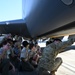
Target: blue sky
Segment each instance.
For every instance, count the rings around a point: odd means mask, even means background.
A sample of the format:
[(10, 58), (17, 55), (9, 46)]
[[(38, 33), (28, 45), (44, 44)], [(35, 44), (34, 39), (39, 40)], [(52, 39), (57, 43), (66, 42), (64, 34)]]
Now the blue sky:
[[(32, 9), (34, 9), (38, 1), (38, 0), (0, 0), (0, 23), (1, 21), (9, 21), (9, 20), (22, 19), (22, 18), (26, 18), (29, 15)], [(22, 9), (24, 9), (23, 11)], [(23, 5), (22, 4), (23, 3)], [(22, 6), (23, 6), (23, 7)]]
[(3, 21), (13, 20), (17, 19), (21, 19), (22, 17), (22, 0), (0, 0), (0, 22)]

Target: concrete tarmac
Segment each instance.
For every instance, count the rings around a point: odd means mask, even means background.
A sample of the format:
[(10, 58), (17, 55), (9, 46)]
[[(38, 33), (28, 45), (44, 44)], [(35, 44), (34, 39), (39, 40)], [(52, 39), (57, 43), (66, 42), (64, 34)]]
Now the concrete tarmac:
[(63, 64), (61, 65), (56, 73), (56, 75), (75, 75), (75, 50), (73, 49), (74, 50), (70, 50), (59, 54), (58, 57), (61, 57), (63, 61)]

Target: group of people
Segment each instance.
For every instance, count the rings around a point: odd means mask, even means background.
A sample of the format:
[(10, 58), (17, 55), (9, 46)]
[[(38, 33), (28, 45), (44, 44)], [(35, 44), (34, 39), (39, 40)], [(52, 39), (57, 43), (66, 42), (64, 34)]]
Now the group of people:
[(14, 41), (12, 37), (10, 37), (12, 36), (7, 34), (3, 39), (0, 44), (0, 71), (2, 74), (3, 75), (8, 75), (9, 71), (10, 70), (14, 70), (12, 71), (18, 70), (31, 72), (32, 71), (36, 68), (37, 68), (39, 59), (40, 59), (41, 50), (40, 45), (39, 47), (37, 43), (35, 43), (35, 44), (31, 42), (30, 44), (28, 41), (23, 41), (22, 43), (22, 39), (23, 38), (19, 37), (14, 38)]
[(41, 54), (41, 49), (36, 42), (34, 45), (34, 43), (30, 43), (27, 41), (23, 41), (22, 43), (22, 38), (20, 37), (19, 36), (16, 40), (16, 37), (14, 41), (11, 37), (11, 35), (9, 35), (5, 37), (0, 44), (0, 71), (2, 74), (3, 75), (8, 75), (9, 71), (10, 70), (11, 70), (15, 71), (16, 69), (19, 70), (26, 71), (30, 72), (36, 70), (36, 71), (38, 75), (43, 75), (45, 71), (46, 72), (50, 71), (49, 75), (55, 75), (55, 73), (59, 67), (62, 63), (62, 59), (60, 57), (56, 58), (56, 57), (58, 54), (59, 53), (65, 50), (65, 48), (69, 46), (75, 42), (75, 37), (70, 37), (68, 40), (68, 41), (63, 42), (59, 39), (53, 39), (53, 41), (48, 41), (45, 48), (44, 48), (42, 53)]

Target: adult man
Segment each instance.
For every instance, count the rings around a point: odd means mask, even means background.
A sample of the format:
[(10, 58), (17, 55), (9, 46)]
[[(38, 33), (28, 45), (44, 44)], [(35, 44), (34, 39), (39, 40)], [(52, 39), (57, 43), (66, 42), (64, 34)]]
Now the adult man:
[(21, 61), (22, 63), (22, 67), (23, 71), (28, 71), (29, 72), (34, 70), (34, 68), (29, 62), (29, 58), (28, 54), (29, 50), (28, 52), (29, 48), (29, 43), (27, 41), (23, 41), (22, 46), (23, 44), (23, 48), (21, 52), (21, 56), (20, 56), (22, 61)]
[(30, 51), (29, 52), (29, 60), (32, 65), (33, 65), (36, 69), (37, 65), (39, 58), (39, 54), (36, 52), (37, 50), (34, 44), (32, 42), (29, 46)]
[(11, 44), (12, 40), (10, 39), (4, 39), (2, 42), (2, 46), (1, 44), (2, 47), (0, 49), (0, 72), (2, 69), (2, 75), (8, 75), (8, 73), (10, 65), (12, 66), (13, 70), (15, 70), (15, 68), (11, 63), (7, 57), (7, 51), (10, 50), (11, 46)]
[(74, 43), (72, 42), (75, 42), (75, 37), (71, 38), (73, 37), (69, 38), (69, 40), (64, 42), (62, 42), (58, 40), (54, 40), (54, 42), (46, 46), (46, 48), (44, 48), (42, 55), (42, 57), (39, 62), (37, 70), (38, 70), (39, 75), (43, 75), (41, 74), (45, 71), (50, 71), (51, 72), (50, 75), (55, 75), (55, 71), (57, 71), (58, 67), (61, 65), (62, 61), (62, 59), (60, 58), (56, 58), (56, 57), (58, 54), (59, 53), (63, 51), (65, 47), (66, 48), (68, 46), (69, 46)]

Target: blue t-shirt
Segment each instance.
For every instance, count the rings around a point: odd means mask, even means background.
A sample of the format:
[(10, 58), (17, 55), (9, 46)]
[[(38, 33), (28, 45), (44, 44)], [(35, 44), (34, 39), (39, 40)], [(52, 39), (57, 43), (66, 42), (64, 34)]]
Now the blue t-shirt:
[(0, 56), (3, 52), (3, 49), (1, 47), (0, 50)]

